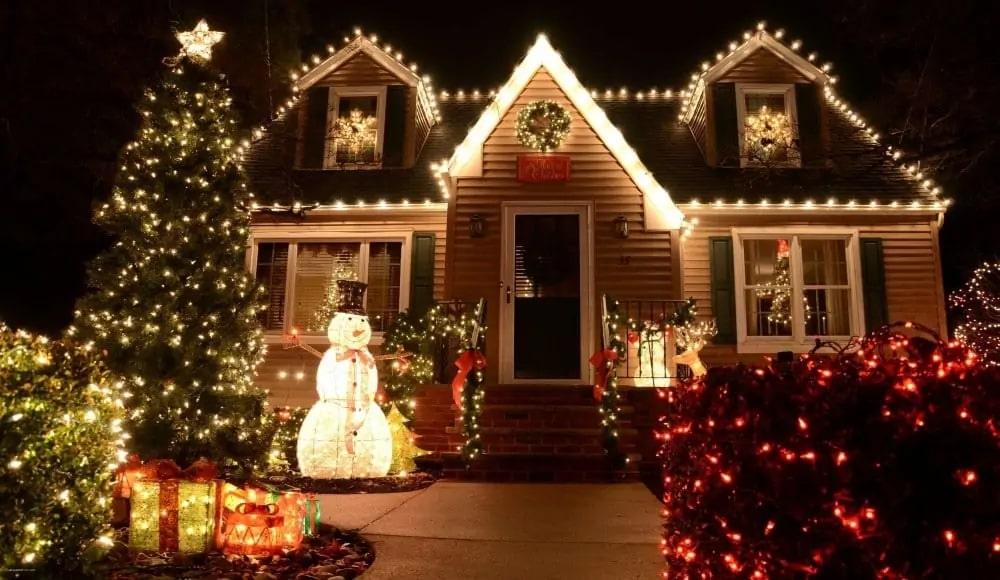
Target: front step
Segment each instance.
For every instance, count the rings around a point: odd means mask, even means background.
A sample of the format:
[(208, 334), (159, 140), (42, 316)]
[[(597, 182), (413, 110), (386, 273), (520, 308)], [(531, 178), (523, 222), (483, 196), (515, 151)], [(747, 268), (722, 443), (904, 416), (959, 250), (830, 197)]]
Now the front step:
[[(600, 414), (589, 387), (518, 386), (486, 386), (479, 424), (483, 453), (467, 470), (457, 450), (464, 441), (456, 409), (445, 396), (447, 389), (429, 387), (420, 393), (417, 404), (417, 417), (412, 424), (420, 437), (418, 445), (435, 453), (433, 457), (422, 458), (422, 464), (442, 470), (445, 477), (468, 480), (511, 481), (611, 481), (637, 478), (641, 457), (636, 453), (641, 434), (631, 425), (632, 406), (623, 405), (619, 418), (620, 447), (629, 459), (625, 470), (616, 470), (601, 446)], [(445, 425), (445, 406), (452, 412), (452, 424)]]

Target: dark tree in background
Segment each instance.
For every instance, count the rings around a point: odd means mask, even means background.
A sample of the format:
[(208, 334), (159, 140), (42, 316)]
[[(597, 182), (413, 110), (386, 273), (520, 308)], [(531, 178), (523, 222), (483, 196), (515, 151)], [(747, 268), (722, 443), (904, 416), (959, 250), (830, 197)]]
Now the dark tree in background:
[(109, 201), (97, 208), (94, 220), (114, 238), (111, 248), (99, 255), (90, 266), (90, 283), (94, 290), (79, 302), (77, 317), (68, 334), (81, 341), (94, 342), (110, 369), (125, 381), (132, 396), (126, 399), (131, 447), (145, 459), (170, 458), (185, 466), (202, 456), (246, 468), (261, 467), (273, 427), (264, 392), (252, 383), (264, 353), (263, 336), (258, 321), (260, 290), (244, 267), (244, 253), (249, 234), (251, 196), (240, 163), (242, 155), (237, 122), (227, 88), (205, 60), (185, 58), (165, 71), (159, 86), (146, 92), (138, 106), (142, 119), (136, 139), (125, 146)]

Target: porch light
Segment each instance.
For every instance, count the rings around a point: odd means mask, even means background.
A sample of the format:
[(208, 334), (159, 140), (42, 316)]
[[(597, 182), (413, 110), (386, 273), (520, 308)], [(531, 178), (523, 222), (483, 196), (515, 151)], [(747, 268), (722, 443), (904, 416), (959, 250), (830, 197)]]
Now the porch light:
[(469, 223), (469, 229), (471, 237), (476, 238), (483, 237), (485, 230), (485, 220), (479, 213), (470, 216)]
[(624, 239), (628, 238), (630, 233), (629, 228), (628, 218), (623, 215), (617, 217), (614, 221), (614, 225), (616, 233), (618, 237)]

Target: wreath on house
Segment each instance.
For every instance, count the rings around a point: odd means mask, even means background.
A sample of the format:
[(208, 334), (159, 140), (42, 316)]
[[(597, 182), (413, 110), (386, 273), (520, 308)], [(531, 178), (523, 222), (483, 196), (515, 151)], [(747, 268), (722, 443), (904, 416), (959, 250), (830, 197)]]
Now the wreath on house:
[(551, 100), (538, 100), (530, 103), (522, 108), (518, 113), (515, 127), (517, 139), (523, 146), (543, 152), (549, 152), (559, 147), (569, 132), (571, 117), (564, 107)]

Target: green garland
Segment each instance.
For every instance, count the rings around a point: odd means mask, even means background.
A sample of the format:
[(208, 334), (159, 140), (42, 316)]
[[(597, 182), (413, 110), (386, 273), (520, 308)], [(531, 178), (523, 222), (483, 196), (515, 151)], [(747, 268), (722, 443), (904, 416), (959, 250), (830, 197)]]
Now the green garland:
[(540, 100), (529, 103), (518, 112), (515, 126), (517, 140), (524, 146), (542, 152), (548, 152), (558, 148), (568, 134), (571, 121), (569, 113), (559, 104), (550, 100)]
[(627, 354), (624, 343), (618, 331), (621, 321), (621, 315), (618, 308), (620, 303), (616, 300), (609, 299), (606, 323), (609, 330), (609, 343), (606, 347), (614, 350), (617, 354), (617, 360), (608, 363), (607, 379), (599, 405), (601, 415), (602, 433), (602, 445), (610, 458), (615, 469), (623, 469), (628, 461), (627, 456), (620, 451), (618, 417), (621, 411), (620, 405), (621, 397), (618, 387), (618, 368), (624, 358)]
[[(487, 327), (480, 327), (476, 346), (471, 341), (479, 315), (478, 311), (456, 317), (443, 312), (441, 305), (434, 305), (424, 316), (419, 318), (404, 312), (385, 333), (385, 349), (387, 353), (408, 353), (405, 361), (396, 360), (384, 370), (387, 398), (381, 403), (386, 412), (394, 404), (407, 420), (412, 420), (415, 408), (414, 398), (419, 387), (434, 382), (434, 354), (441, 342), (456, 337), (463, 346), (460, 352), (453, 353), (455, 357), (474, 346), (482, 350), (484, 346)], [(483, 372), (478, 369), (472, 369), (467, 376), (462, 399), (462, 430), (466, 440), (461, 452), (467, 464), (476, 458), (482, 451), (478, 422), (482, 407), (483, 391)]]

